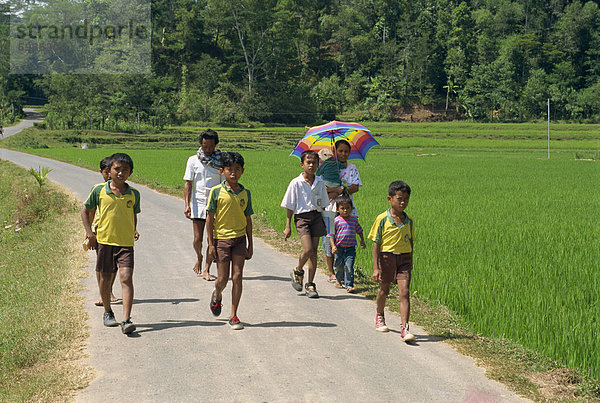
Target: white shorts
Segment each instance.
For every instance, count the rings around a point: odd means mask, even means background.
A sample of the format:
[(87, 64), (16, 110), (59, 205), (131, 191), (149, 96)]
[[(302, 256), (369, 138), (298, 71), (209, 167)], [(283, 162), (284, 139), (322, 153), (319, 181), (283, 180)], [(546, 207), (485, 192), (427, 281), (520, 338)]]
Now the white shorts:
[(191, 214), (191, 218), (206, 219), (206, 213), (207, 205), (203, 202), (201, 202), (194, 200), (193, 197), (190, 203)]

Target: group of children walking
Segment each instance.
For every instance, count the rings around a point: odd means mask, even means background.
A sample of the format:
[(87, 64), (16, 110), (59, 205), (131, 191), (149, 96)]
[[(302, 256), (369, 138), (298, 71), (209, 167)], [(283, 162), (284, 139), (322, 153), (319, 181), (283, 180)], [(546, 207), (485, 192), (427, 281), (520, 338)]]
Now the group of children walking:
[[(290, 238), (292, 217), (303, 248), (297, 265), (291, 272), (291, 285), (297, 291), (303, 291), (310, 298), (319, 298), (314, 279), (317, 267), (317, 250), (320, 238), (325, 235), (334, 256), (336, 286), (354, 292), (354, 264), (358, 235), (361, 247), (366, 247), (362, 228), (356, 216), (352, 198), (344, 193), (338, 195), (331, 189), (340, 183), (331, 172), (327, 172), (327, 181), (317, 174), (319, 167), (319, 155), (313, 151), (305, 151), (300, 158), (301, 174), (290, 181), (280, 206), (286, 209), (284, 240)], [(133, 300), (133, 244), (139, 237), (137, 230), (137, 215), (140, 211), (140, 197), (138, 191), (125, 182), (133, 171), (133, 162), (127, 154), (117, 153), (101, 162), (101, 172), (109, 171), (105, 182), (94, 186), (81, 212), (88, 247), (97, 251), (96, 269), (101, 301), (104, 311), (104, 326), (119, 326), (111, 309), (112, 285), (118, 271), (123, 293), (123, 318), (120, 324), (123, 334), (129, 334), (136, 329), (130, 319)], [(205, 209), (202, 229), (207, 228), (208, 259), (217, 263), (217, 276), (210, 300), (210, 310), (214, 316), (221, 316), (223, 293), (231, 277), (232, 283), (231, 310), (228, 321), (232, 329), (238, 330), (244, 327), (236, 314), (242, 294), (242, 277), (245, 260), (251, 259), (253, 254), (252, 217), (253, 212), (251, 194), (239, 181), (244, 171), (244, 158), (237, 152), (219, 152), (219, 173), (224, 181), (210, 189), (207, 200), (203, 200), (200, 207)], [(412, 220), (405, 212), (410, 196), (411, 189), (405, 182), (395, 181), (389, 185), (387, 199), (391, 207), (377, 217), (368, 235), (373, 242), (373, 280), (380, 284), (376, 304), (375, 330), (387, 332), (384, 314), (385, 303), (392, 281), (398, 285), (402, 323), (401, 336), (404, 341), (412, 341), (416, 337), (409, 332), (410, 301), (409, 297), (414, 233)], [(321, 213), (333, 200), (337, 214), (328, 230)], [(320, 171), (340, 170), (344, 167), (332, 163), (330, 154), (324, 153), (323, 158), (329, 165)], [(211, 160), (199, 152), (196, 171), (201, 171), (204, 163)], [(192, 219), (189, 212), (196, 207), (190, 207), (187, 191), (185, 215)], [(186, 170), (185, 180), (193, 180), (193, 175)], [(308, 270), (307, 280), (304, 284), (305, 264)], [(203, 246), (194, 243), (195, 249), (200, 252)], [(198, 252), (198, 270), (203, 256)], [(211, 131), (210, 138), (214, 139), (217, 132)], [(199, 141), (203, 145), (203, 133)]]
[[(302, 153), (300, 165), (303, 172), (291, 181), (280, 205), (287, 210), (284, 240), (290, 236), (292, 216), (303, 248), (296, 266), (291, 273), (291, 283), (294, 290), (301, 291), (304, 285), (306, 295), (310, 298), (318, 298), (314, 277), (316, 272), (317, 250), (319, 238), (326, 234), (335, 257), (334, 264), (337, 287), (344, 288), (349, 292), (354, 292), (354, 264), (358, 234), (361, 247), (366, 248), (362, 229), (356, 216), (352, 214), (354, 209), (353, 202), (349, 195), (343, 194), (334, 198), (337, 214), (327, 233), (321, 214), (330, 202), (329, 198), (332, 193), (321, 176), (316, 175), (319, 168), (319, 155), (323, 160), (332, 158), (326, 153), (318, 154), (310, 150)], [(373, 280), (380, 284), (376, 300), (375, 330), (382, 332), (389, 332), (384, 315), (385, 301), (390, 291), (391, 283), (397, 283), (400, 303), (402, 325), (401, 338), (406, 342), (415, 340), (415, 336), (409, 332), (410, 295), (409, 290), (412, 267), (412, 258), (414, 234), (413, 221), (404, 211), (409, 203), (411, 188), (404, 181), (395, 181), (389, 185), (387, 199), (391, 207), (379, 215), (372, 226), (368, 236), (373, 242)], [(308, 281), (304, 283), (304, 266), (308, 262)], [(334, 175), (330, 175), (329, 183), (334, 187), (338, 186)], [(328, 161), (334, 169), (340, 169)]]

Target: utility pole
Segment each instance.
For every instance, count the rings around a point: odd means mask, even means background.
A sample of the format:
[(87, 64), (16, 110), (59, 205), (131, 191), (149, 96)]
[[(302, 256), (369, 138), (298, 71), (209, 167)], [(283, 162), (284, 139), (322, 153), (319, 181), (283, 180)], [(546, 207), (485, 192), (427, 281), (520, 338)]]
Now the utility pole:
[(550, 159), (550, 99), (549, 98), (547, 102), (548, 110), (548, 114), (547, 112), (548, 118), (548, 159)]

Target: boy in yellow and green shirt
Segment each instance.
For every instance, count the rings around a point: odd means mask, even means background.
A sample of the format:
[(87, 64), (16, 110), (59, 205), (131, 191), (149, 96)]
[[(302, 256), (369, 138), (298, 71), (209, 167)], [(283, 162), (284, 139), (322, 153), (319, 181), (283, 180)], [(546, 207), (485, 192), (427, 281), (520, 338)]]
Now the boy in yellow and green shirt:
[[(105, 183), (110, 179), (110, 168), (111, 156), (102, 159), (99, 164), (100, 172), (103, 178)], [(90, 218), (92, 222), (91, 227), (93, 232), (97, 234), (97, 228), (100, 214), (96, 214), (92, 212)], [(111, 285), (111, 293), (110, 297), (112, 302), (117, 302), (118, 300), (112, 291), (114, 282), (116, 276), (114, 276)], [(102, 297), (94, 304), (97, 306), (103, 306)], [(96, 272), (97, 280), (98, 284), (100, 284), (100, 272)]]
[(379, 291), (376, 298), (377, 312), (375, 322), (375, 330), (383, 332), (389, 331), (385, 321), (384, 314), (385, 302), (390, 290), (391, 282), (397, 282), (402, 324), (401, 335), (402, 339), (407, 342), (415, 340), (415, 336), (408, 331), (409, 323), (410, 303), (409, 292), (411, 276), (413, 265), (413, 246), (414, 236), (413, 221), (404, 211), (408, 204), (411, 191), (409, 185), (402, 181), (396, 181), (389, 184), (387, 200), (390, 204), (390, 209), (380, 214), (376, 219), (370, 231), (368, 238), (373, 241), (373, 280), (380, 284)]
[(221, 174), (226, 178), (221, 184), (212, 188), (209, 197), (206, 220), (208, 244), (208, 253), (217, 264), (218, 275), (215, 284), (215, 288), (211, 296), (210, 309), (214, 316), (220, 316), (222, 305), (222, 293), (228, 282), (231, 271), (232, 290), (231, 314), (229, 318), (229, 324), (233, 330), (239, 330), (245, 328), (237, 316), (237, 311), (242, 292), (242, 279), (245, 260), (251, 259), (253, 252), (252, 223), (251, 215), (253, 214), (250, 191), (239, 184), (239, 179), (244, 171), (244, 158), (237, 152), (223, 152)]
[[(122, 333), (129, 334), (137, 328), (131, 321), (131, 313), (134, 292), (133, 283), (134, 255), (133, 246), (139, 235), (136, 230), (137, 224), (137, 215), (140, 211), (140, 195), (138, 191), (125, 182), (133, 171), (133, 162), (129, 155), (121, 153), (111, 155), (110, 166), (110, 176), (111, 180), (94, 186), (82, 208), (81, 215), (89, 248), (97, 251), (96, 271), (100, 273), (99, 280), (99, 288), (105, 311), (103, 319), (104, 325), (111, 327), (120, 325), (115, 319), (111, 306), (110, 295), (112, 282), (119, 271), (122, 288), (123, 302), (123, 320), (120, 324)], [(98, 215), (97, 230), (96, 234), (92, 230), (90, 216)]]

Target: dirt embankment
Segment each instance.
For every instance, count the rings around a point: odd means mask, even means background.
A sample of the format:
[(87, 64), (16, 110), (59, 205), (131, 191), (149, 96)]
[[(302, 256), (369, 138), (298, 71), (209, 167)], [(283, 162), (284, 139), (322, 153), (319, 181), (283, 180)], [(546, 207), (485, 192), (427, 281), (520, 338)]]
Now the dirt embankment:
[(410, 107), (399, 107), (392, 111), (392, 120), (396, 121), (413, 122), (435, 122), (450, 121), (463, 118), (453, 107), (449, 107), (447, 111), (443, 109), (439, 110), (433, 109), (420, 105), (414, 105)]

